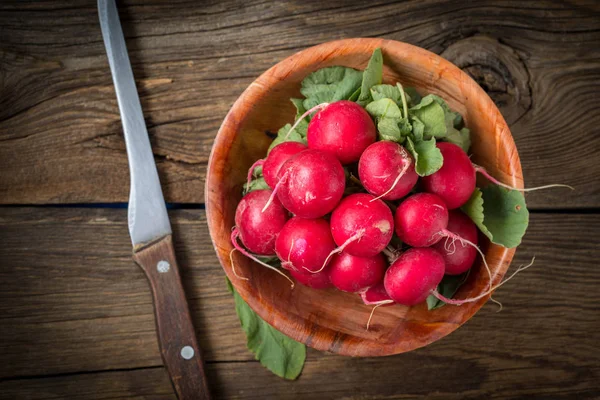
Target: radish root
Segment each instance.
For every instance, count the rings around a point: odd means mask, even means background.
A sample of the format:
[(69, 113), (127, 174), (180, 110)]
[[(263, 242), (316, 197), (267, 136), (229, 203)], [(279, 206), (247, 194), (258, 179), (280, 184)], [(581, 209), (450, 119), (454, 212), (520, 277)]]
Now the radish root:
[(370, 325), (370, 323), (374, 314), (375, 310), (379, 307), (383, 305), (395, 303), (394, 302), (393, 300), (385, 300), (376, 304), (372, 309), (366, 325), (366, 329), (368, 332)]
[(230, 251), (229, 255), (230, 261), (232, 267), (232, 271), (235, 276), (239, 279), (248, 281), (249, 279), (238, 274), (235, 268), (235, 264), (233, 258), (233, 253), (237, 250), (235, 247)]
[(401, 149), (404, 164), (401, 170), (390, 188), (385, 192), (379, 196), (369, 201), (372, 202), (382, 198), (392, 192), (393, 190), (399, 182), (400, 180), (408, 170), (412, 163), (411, 159), (408, 155), (406, 151), (403, 149)]
[(265, 161), (265, 159), (259, 159), (249, 168), (247, 178), (247, 183), (248, 185), (251, 183), (253, 176), (254, 169), (258, 167), (263, 165)]
[(305, 267), (305, 269), (312, 273), (318, 273), (322, 271), (327, 265), (332, 257), (336, 254), (340, 253), (349, 245), (353, 242), (361, 239), (365, 233), (365, 229), (359, 229), (354, 235), (349, 238), (340, 246), (329, 253), (322, 266), (319, 270), (313, 271)]
[[(467, 245), (474, 247), (481, 257), (489, 277), (489, 291), (492, 287), (492, 279), (491, 270), (486, 260), (484, 253), (480, 250), (478, 246), (472, 242), (463, 238), (456, 234), (446, 229), (443, 229), (440, 234), (446, 237), (446, 242), (444, 245), (445, 249), (453, 254), (456, 246), (455, 241), (458, 240), (464, 248)], [(451, 239), (450, 245), (448, 245), (448, 239)], [(451, 251), (452, 246), (454, 246), (454, 250)]]
[(310, 114), (313, 112), (321, 110), (325, 108), (330, 104), (328, 103), (322, 103), (315, 106), (308, 110), (297, 119), (288, 132), (284, 138), (284, 140), (287, 140), (292, 131), (297, 127), (300, 122)]
[(478, 165), (474, 164), (473, 165), (476, 171), (480, 173), (493, 183), (499, 186), (512, 190), (523, 192), (527, 192), (550, 188), (559, 187), (563, 187), (568, 188), (575, 191), (575, 188), (569, 185), (563, 184), (551, 184), (537, 187), (529, 188), (522, 189), (510, 186), (499, 181), (492, 176), (482, 167)]
[[(239, 234), (239, 230), (235, 227), (234, 227), (231, 234), (231, 241), (236, 251), (237, 250), (245, 256), (258, 263), (259, 264), (276, 272), (288, 280), (291, 284), (291, 288), (294, 289), (294, 284), (293, 280), (284, 273), (278, 269), (260, 260), (257, 255), (255, 255), (249, 252), (240, 245), (238, 241)], [(235, 275), (238, 276), (237, 273), (234, 272)], [(231, 252), (230, 255), (231, 258)]]
[(267, 208), (271, 205), (280, 187), (284, 182), (286, 180), (288, 175), (288, 171), (286, 171), (286, 172), (279, 181), (276, 185), (271, 194), (267, 202), (261, 211), (262, 212), (264, 213)]
[(471, 302), (474, 302), (488, 295), (493, 291), (497, 289), (510, 280), (517, 274), (527, 269), (533, 265), (536, 257), (533, 257), (530, 263), (524, 266), (522, 265), (506, 279), (495, 286), (487, 290), (481, 294), (475, 297), (459, 300), (451, 299), (444, 296), (440, 294), (437, 290), (434, 290), (430, 293), (438, 299), (448, 304), (460, 306), (460, 305)]

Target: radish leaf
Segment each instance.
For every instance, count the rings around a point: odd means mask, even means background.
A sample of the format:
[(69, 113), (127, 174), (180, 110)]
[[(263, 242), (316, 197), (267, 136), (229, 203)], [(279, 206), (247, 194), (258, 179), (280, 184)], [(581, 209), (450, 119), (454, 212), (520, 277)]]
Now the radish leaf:
[(487, 186), (482, 189), (476, 188), (468, 202), (462, 206), (462, 210), (471, 218), (479, 228), (493, 243), (501, 245), (508, 248), (519, 246), (527, 228), (529, 220), (529, 215), (523, 194), (519, 191), (506, 189), (493, 184)]
[(440, 151), (436, 146), (435, 138), (432, 137), (430, 140), (413, 141), (410, 136), (407, 139), (407, 148), (415, 160), (415, 170), (419, 176), (427, 176), (433, 174), (441, 168), (443, 164), (443, 157)]
[(228, 288), (234, 297), (236, 312), (240, 320), (242, 328), (247, 336), (247, 348), (254, 353), (256, 358), (262, 365), (281, 378), (292, 380), (296, 379), (300, 374), (304, 366), (306, 355), (306, 346), (289, 338), (274, 328), (259, 317), (239, 295), (229, 280), (227, 280)]
[(374, 50), (366, 68), (363, 72), (360, 95), (358, 99), (358, 103), (363, 106), (372, 101), (370, 89), (374, 86), (382, 83), (383, 75), (383, 57), (380, 47)]
[(307, 110), (321, 103), (329, 103), (350, 98), (355, 92), (355, 91), (361, 87), (363, 72), (351, 68), (339, 66), (323, 68), (308, 75), (302, 82), (300, 91), (306, 98), (303, 102), (303, 107)]

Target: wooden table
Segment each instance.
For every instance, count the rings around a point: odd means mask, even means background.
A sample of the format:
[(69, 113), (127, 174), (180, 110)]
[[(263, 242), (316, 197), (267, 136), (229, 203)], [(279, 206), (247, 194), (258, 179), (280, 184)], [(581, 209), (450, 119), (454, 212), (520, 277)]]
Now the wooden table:
[[(158, 168), (170, 211), (186, 288), (215, 398), (242, 399), (435, 399), (598, 398), (600, 394), (600, 241), (600, 4), (596, 1), (426, 2), (358, 1), (192, 1), (130, 0), (119, 7)], [(516, 138), (528, 187), (554, 182), (575, 185), (575, 193), (558, 189), (532, 193), (526, 197), (531, 211), (531, 225), (514, 263), (525, 263), (535, 254), (537, 264), (495, 295), (505, 306), (501, 313), (490, 303), (459, 331), (425, 348), (406, 354), (386, 358), (356, 359), (309, 351), (303, 374), (296, 382), (283, 381), (262, 368), (248, 351), (223, 274), (211, 246), (202, 202), (206, 164), (213, 137), (230, 106), (248, 84), (271, 65), (305, 47), (338, 38), (375, 36), (409, 42), (443, 55), (473, 75), (500, 106)], [(0, 399), (174, 399), (158, 350), (150, 294), (143, 273), (132, 263), (125, 211), (129, 177), (119, 114), (93, 0), (51, 0), (32, 2), (3, 0), (0, 4), (0, 198), (0, 322)]]

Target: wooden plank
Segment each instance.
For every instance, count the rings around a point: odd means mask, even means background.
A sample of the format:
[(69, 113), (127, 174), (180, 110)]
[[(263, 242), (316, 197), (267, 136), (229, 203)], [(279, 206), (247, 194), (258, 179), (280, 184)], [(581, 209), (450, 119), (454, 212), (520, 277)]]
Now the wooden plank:
[[(499, 4), (490, 0), (474, 4), (440, 1), (401, 3), (377, 1), (367, 3), (356, 1), (325, 7), (319, 2), (265, 2), (261, 0), (216, 2), (178, 1), (176, 7), (166, 3), (130, 0), (121, 7), (126, 36), (167, 201), (202, 203), (206, 163), (213, 137), (231, 104), (254, 78), (281, 59), (307, 46), (342, 37), (378, 36), (412, 43), (442, 54), (472, 74), (498, 103), (510, 124), (521, 155), (526, 183), (531, 187), (552, 182), (569, 183), (577, 188), (575, 195), (558, 190), (533, 193), (528, 199), (532, 208), (559, 208), (598, 207), (600, 203), (600, 164), (593, 161), (600, 147), (600, 136), (592, 134), (600, 122), (599, 100), (596, 94), (600, 86), (600, 9), (597, 2), (579, 1), (570, 3), (543, 1), (532, 4), (515, 1)], [(0, 5), (2, 36), (0, 60), (0, 203), (125, 202), (128, 196), (128, 171), (117, 107), (99, 29), (94, 1), (50, 1), (38, 2), (3, 1)]]
[[(332, 399), (341, 398), (439, 398), (490, 397), (591, 398), (598, 394), (596, 382), (600, 379), (600, 353), (596, 344), (600, 338), (597, 311), (600, 271), (595, 267), (598, 256), (596, 238), (600, 232), (600, 215), (576, 214), (532, 214), (530, 229), (514, 263), (523, 263), (536, 254), (536, 264), (494, 295), (506, 305), (501, 313), (490, 303), (458, 331), (426, 348), (398, 356), (369, 359), (353, 359), (309, 351), (307, 366), (298, 382), (284, 382), (263, 369), (245, 349), (245, 340), (234, 312), (234, 306), (210, 246), (203, 210), (178, 210), (171, 213), (179, 256), (201, 345), (205, 351), (212, 388), (221, 398), (315, 398)], [(38, 379), (18, 377), (160, 366), (149, 293), (145, 279), (131, 261), (124, 210), (0, 208), (0, 281), (10, 283), (0, 285), (0, 378), (9, 379), (0, 386), (0, 398), (60, 398), (73, 391), (73, 397), (92, 398), (88, 387), (97, 386), (96, 399), (147, 395), (165, 399), (168, 383), (161, 370), (122, 371)]]

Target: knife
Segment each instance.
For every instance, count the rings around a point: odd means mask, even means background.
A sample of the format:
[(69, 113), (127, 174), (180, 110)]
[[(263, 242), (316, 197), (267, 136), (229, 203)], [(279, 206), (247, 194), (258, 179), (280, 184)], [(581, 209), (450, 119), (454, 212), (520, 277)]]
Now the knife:
[(146, 274), (152, 292), (159, 346), (163, 360), (178, 398), (182, 400), (210, 398), (203, 363), (182, 284), (174, 251), (171, 228), (146, 127), (120, 22), (115, 0), (98, 0), (99, 19), (117, 97), (123, 128), (129, 165), (131, 184), (128, 211), (128, 225), (133, 247), (133, 258)]

